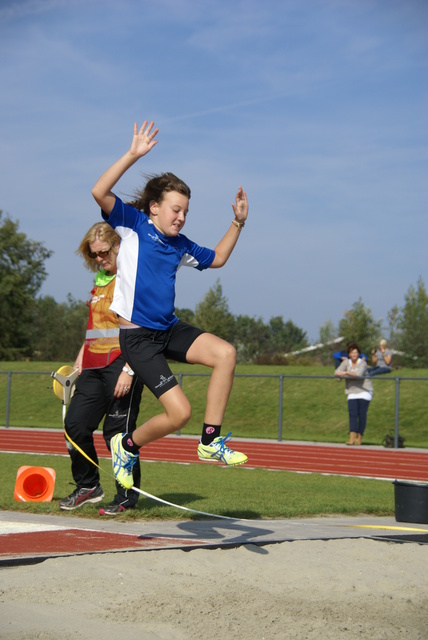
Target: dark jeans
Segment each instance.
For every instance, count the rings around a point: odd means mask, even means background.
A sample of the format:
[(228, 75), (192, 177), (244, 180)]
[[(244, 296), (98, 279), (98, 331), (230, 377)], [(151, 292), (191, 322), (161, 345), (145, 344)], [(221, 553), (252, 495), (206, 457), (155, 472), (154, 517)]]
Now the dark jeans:
[(369, 368), (368, 369), (368, 375), (371, 377), (377, 375), (389, 373), (392, 371), (392, 368), (388, 366), (374, 366)]
[[(65, 428), (68, 435), (86, 454), (92, 460), (98, 465), (98, 459), (94, 443), (93, 434), (105, 416), (103, 427), (103, 435), (107, 446), (110, 450), (110, 439), (118, 433), (130, 433), (135, 430), (143, 387), (142, 383), (134, 376), (130, 392), (122, 398), (115, 398), (113, 394), (117, 380), (125, 363), (124, 357), (120, 357), (107, 367), (100, 369), (83, 370), (79, 377), (65, 417)], [(100, 483), (99, 468), (87, 460), (66, 438), (66, 443), (71, 459), (71, 468), (74, 481), (78, 487), (92, 487)], [(125, 506), (136, 506), (139, 494), (131, 490), (127, 491), (116, 482), (116, 492), (115, 501), (126, 502)], [(139, 460), (133, 469), (134, 485), (139, 488), (141, 479), (141, 471)]]
[(366, 429), (367, 415), (368, 410), (370, 401), (362, 399), (348, 399), (349, 424), (349, 428), (350, 432), (354, 432), (363, 435)]

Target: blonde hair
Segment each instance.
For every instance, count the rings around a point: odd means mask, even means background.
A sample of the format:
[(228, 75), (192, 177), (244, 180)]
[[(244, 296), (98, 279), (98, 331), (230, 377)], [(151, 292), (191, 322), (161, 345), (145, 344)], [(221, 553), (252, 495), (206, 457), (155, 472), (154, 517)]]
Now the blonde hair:
[(387, 346), (387, 340), (385, 339), (381, 339), (379, 343), (379, 344), (383, 346)]
[(97, 262), (89, 257), (90, 249), (89, 245), (96, 240), (99, 240), (108, 243), (117, 256), (120, 244), (120, 237), (112, 227), (106, 222), (97, 222), (88, 230), (75, 253), (83, 258), (86, 268), (94, 272), (98, 271), (100, 267)]

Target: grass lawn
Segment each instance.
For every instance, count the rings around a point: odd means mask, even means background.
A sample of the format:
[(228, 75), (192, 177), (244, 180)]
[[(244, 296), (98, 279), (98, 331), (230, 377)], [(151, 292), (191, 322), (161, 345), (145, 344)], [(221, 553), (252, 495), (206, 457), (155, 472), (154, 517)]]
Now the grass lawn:
[[(218, 466), (148, 462), (142, 464), (143, 479), (142, 489), (167, 501), (193, 509), (215, 514), (240, 518), (261, 518), (268, 519), (309, 517), (328, 514), (357, 515), (362, 513), (380, 516), (394, 516), (394, 488), (392, 482), (363, 479), (244, 468), (228, 468)], [(0, 503), (2, 509), (32, 513), (92, 517), (98, 517), (99, 505), (86, 505), (71, 513), (60, 511), (57, 501), (73, 491), (69, 457), (0, 453)], [(43, 503), (14, 501), (14, 489), (17, 471), (21, 465), (52, 467), (56, 472), (55, 492), (52, 502)], [(136, 509), (122, 514), (118, 518), (125, 521), (144, 519), (186, 519), (199, 517), (141, 496)], [(101, 460), (101, 481), (105, 494), (103, 505), (112, 500), (115, 491), (110, 460)]]

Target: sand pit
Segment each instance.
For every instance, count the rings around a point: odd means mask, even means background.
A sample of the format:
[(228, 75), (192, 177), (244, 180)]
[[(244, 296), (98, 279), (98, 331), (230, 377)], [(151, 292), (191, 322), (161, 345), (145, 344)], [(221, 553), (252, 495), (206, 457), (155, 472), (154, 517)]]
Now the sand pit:
[(402, 544), (355, 538), (338, 540), (285, 542), (263, 546), (247, 545), (232, 549), (165, 550), (99, 554), (55, 558), (33, 565), (0, 569), (1, 598), (0, 602), (1, 638), (12, 640), (59, 640), (83, 639), (174, 640), (234, 638), (238, 640), (317, 639), (426, 640), (428, 625), (427, 547), (413, 543)]

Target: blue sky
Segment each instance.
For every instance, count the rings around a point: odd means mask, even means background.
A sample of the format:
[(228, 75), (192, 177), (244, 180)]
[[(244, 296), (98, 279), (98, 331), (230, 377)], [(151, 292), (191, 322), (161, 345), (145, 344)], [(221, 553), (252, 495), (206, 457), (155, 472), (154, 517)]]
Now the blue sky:
[(203, 272), (183, 268), (178, 275), (176, 305), (193, 309), (219, 277), (232, 314), (290, 319), (316, 341), (322, 324), (330, 319), (335, 325), (358, 298), (386, 323), (388, 311), (395, 305), (403, 306), (405, 294), (421, 275), (427, 287), (428, 136), (428, 3), (423, 0), (173, 0), (4, 0), (0, 5), (1, 94), (0, 99), (0, 208), (20, 223), (20, 230), (55, 252), (46, 264), (49, 275), (40, 292), (63, 302), (69, 292), (75, 299), (87, 300), (93, 278), (74, 252), (87, 229), (100, 218), (90, 190), (101, 173), (129, 148), (134, 122), (152, 118), (159, 127), (158, 145), (123, 177), (115, 192), (125, 198), (143, 183), (143, 174), (172, 170), (189, 184), (193, 192), (184, 233), (200, 244), (213, 247), (224, 234), (233, 216), (231, 204), (239, 184), (248, 192), (250, 217), (231, 259), (223, 269)]

